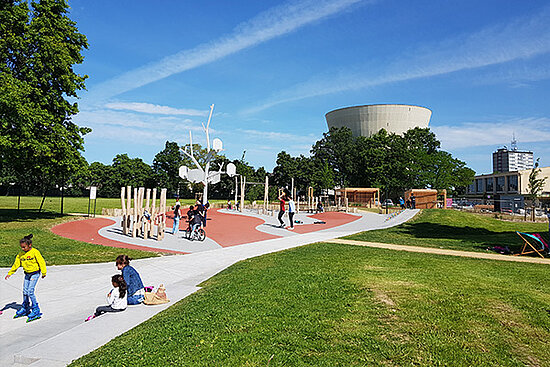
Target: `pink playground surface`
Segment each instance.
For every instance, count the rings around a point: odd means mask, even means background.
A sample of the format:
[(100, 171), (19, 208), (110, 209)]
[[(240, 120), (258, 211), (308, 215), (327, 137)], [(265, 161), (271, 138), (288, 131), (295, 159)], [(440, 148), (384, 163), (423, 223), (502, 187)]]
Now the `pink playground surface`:
[[(222, 247), (226, 247), (267, 240), (282, 237), (258, 231), (256, 227), (263, 224), (264, 220), (255, 217), (233, 214), (222, 213), (215, 209), (209, 211), (206, 230), (208, 238), (212, 239)], [(98, 231), (102, 228), (113, 224), (114, 220), (102, 218), (94, 218), (63, 223), (52, 228), (51, 232), (64, 237), (95, 244), (114, 247), (135, 249), (147, 251), (184, 254), (184, 252), (155, 248), (112, 240), (99, 235)], [(303, 234), (336, 227), (356, 220), (360, 217), (340, 212), (327, 212), (309, 216), (317, 221), (322, 221), (326, 224), (295, 224), (294, 233)], [(173, 224), (172, 218), (167, 218), (166, 228), (171, 228)], [(188, 225), (183, 219), (180, 223), (180, 230), (184, 230)]]

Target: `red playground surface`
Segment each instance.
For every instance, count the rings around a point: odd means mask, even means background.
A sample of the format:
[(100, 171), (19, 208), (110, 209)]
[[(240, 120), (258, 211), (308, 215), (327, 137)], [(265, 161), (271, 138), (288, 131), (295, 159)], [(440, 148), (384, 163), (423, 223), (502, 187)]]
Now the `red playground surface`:
[[(255, 217), (236, 214), (223, 213), (216, 209), (208, 211), (208, 218), (206, 230), (207, 236), (221, 246), (226, 247), (273, 239), (283, 237), (259, 231), (255, 228), (265, 223), (263, 219)], [(63, 223), (52, 228), (52, 232), (63, 237), (94, 244), (114, 247), (135, 249), (147, 251), (185, 254), (185, 252), (157, 248), (123, 242), (124, 236), (118, 241), (103, 237), (97, 232), (102, 228), (114, 224), (115, 220), (103, 218), (94, 218)], [(327, 212), (308, 216), (316, 221), (325, 222), (321, 224), (295, 224), (293, 232), (299, 234), (303, 234), (331, 228), (355, 221), (361, 217), (339, 212)], [(172, 218), (167, 218), (166, 228), (172, 228), (173, 222)], [(180, 223), (180, 230), (184, 230), (188, 225), (183, 219)], [(289, 218), (285, 218), (287, 223)]]
[(66, 222), (53, 227), (51, 230), (53, 233), (63, 237), (89, 243), (113, 247), (122, 248), (135, 249), (145, 251), (169, 253), (185, 254), (185, 252), (176, 251), (143, 246), (112, 240), (99, 235), (98, 231), (102, 228), (113, 224), (115, 221), (111, 219), (101, 218), (91, 218), (93, 219), (88, 219)]

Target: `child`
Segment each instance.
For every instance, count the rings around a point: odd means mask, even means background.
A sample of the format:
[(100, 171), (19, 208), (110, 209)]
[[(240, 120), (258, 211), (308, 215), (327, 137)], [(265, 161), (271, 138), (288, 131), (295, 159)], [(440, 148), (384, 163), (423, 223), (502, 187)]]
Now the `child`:
[(40, 252), (36, 249), (32, 248), (32, 234), (31, 234), (20, 240), (21, 250), (16, 257), (12, 267), (5, 278), (7, 280), (15, 273), (20, 266), (22, 266), (25, 274), (23, 286), (23, 299), (22, 308), (17, 311), (13, 318), (28, 316), (27, 321), (28, 322), (41, 318), (42, 314), (39, 307), (34, 291), (41, 272), (42, 278), (46, 278), (46, 266), (45, 261)]
[(90, 320), (107, 312), (117, 312), (124, 311), (127, 307), (127, 286), (122, 275), (118, 274), (111, 277), (113, 289), (107, 294), (107, 298), (109, 305), (105, 306), (101, 306), (97, 307), (95, 313), (87, 318), (85, 321), (90, 321)]
[(131, 259), (126, 255), (119, 255), (116, 259), (116, 263), (117, 269), (122, 271), (122, 276), (123, 276), (128, 293), (127, 302), (130, 305), (136, 305), (142, 303), (145, 295), (145, 291), (143, 283), (139, 274), (133, 267), (129, 265)]

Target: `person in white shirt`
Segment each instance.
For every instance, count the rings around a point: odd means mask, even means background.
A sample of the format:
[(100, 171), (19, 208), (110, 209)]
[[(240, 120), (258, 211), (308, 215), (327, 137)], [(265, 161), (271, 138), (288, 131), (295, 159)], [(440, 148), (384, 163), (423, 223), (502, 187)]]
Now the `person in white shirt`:
[(289, 211), (288, 209), (290, 224), (290, 228), (288, 229), (293, 230), (294, 228), (294, 219), (293, 219), (296, 212), (296, 206), (294, 201), (292, 197), (289, 197), (288, 204)]
[(107, 312), (117, 312), (124, 311), (127, 307), (127, 286), (122, 275), (118, 274), (112, 277), (112, 282), (113, 288), (107, 295), (107, 300), (109, 304), (106, 306), (101, 306), (97, 307), (95, 313), (87, 318), (85, 321), (88, 321)]

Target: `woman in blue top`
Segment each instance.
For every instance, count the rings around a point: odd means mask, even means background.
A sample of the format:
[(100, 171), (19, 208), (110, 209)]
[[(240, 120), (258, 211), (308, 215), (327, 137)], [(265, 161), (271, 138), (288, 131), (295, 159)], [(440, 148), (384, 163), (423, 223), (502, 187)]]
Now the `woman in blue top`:
[(126, 255), (119, 255), (116, 259), (116, 265), (118, 269), (122, 271), (122, 275), (127, 285), (127, 301), (128, 305), (136, 305), (142, 303), (144, 299), (145, 291), (143, 283), (139, 274), (133, 267), (129, 265), (131, 259)]

